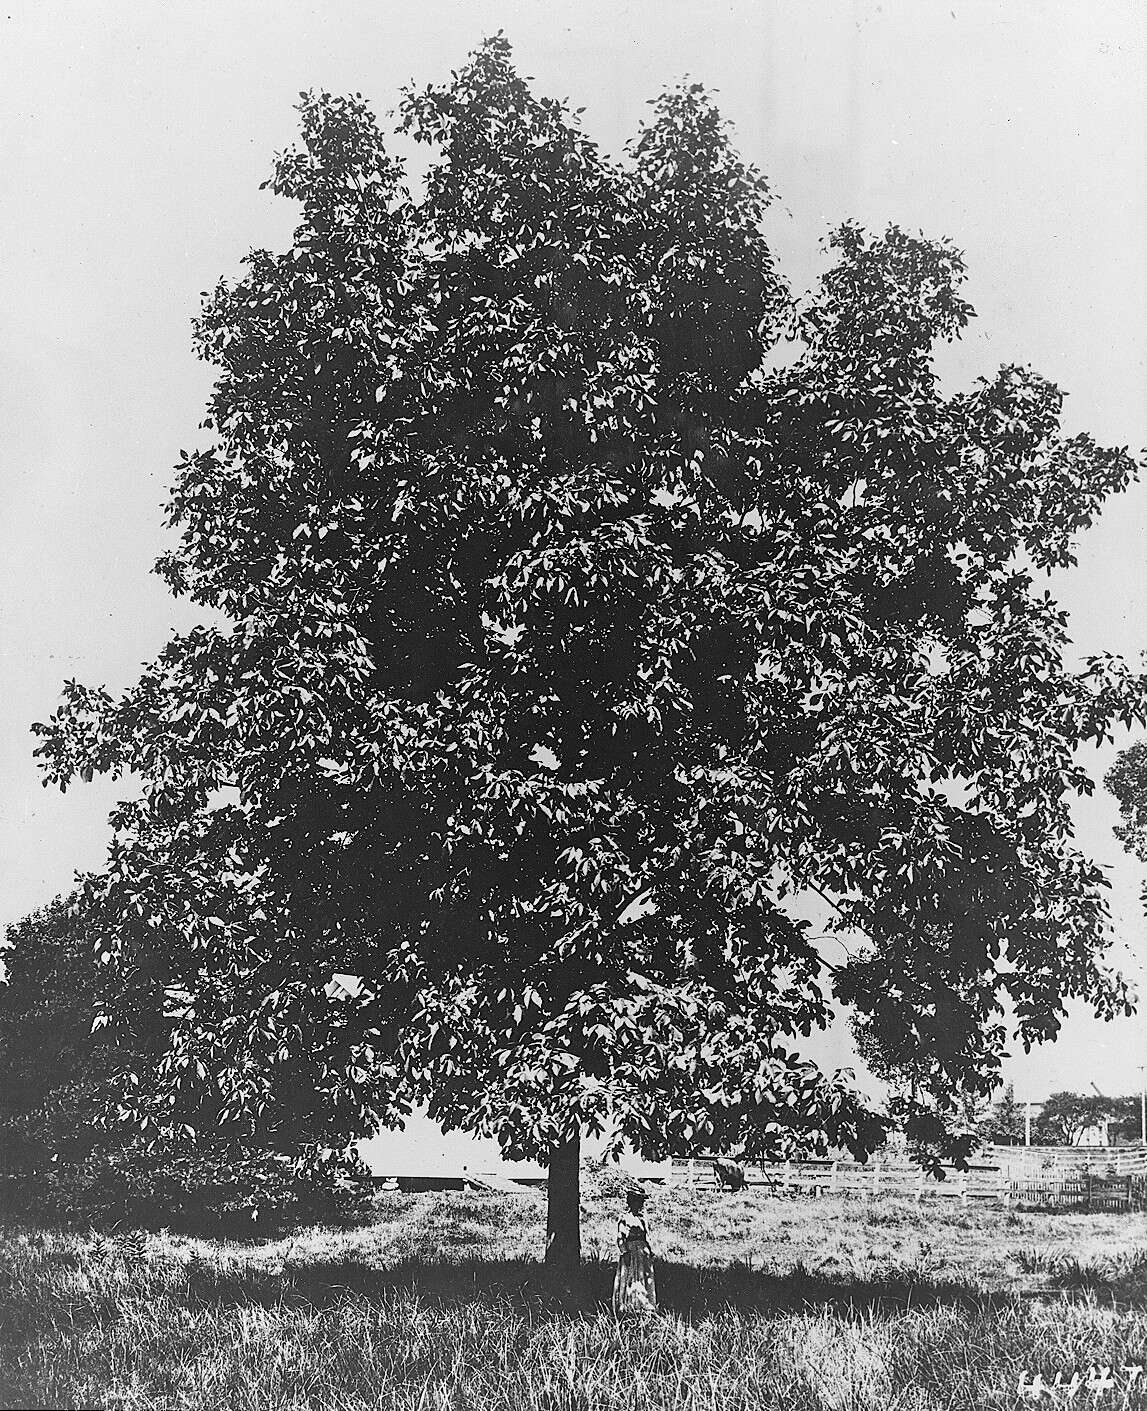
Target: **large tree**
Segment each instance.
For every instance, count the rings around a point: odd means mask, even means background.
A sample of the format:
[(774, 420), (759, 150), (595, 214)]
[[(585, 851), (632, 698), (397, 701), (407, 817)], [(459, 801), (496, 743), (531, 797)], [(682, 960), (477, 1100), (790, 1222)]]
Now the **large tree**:
[[(50, 781), (98, 770), (138, 775), (141, 795), (117, 809), (107, 871), (86, 883), (105, 935), (107, 1019), (163, 1049), (125, 1104), (157, 1125), (228, 1123), (334, 1145), (400, 1118), (418, 1100), (446, 1125), (496, 1134), (507, 1154), (550, 1162), (550, 1257), (576, 1258), (578, 1140), (602, 1129), (653, 1157), (698, 1146), (777, 1154), (814, 1136), (865, 1153), (883, 1128), (843, 1074), (823, 1074), (801, 1055), (801, 1040), (846, 1005), (895, 1052), (917, 1045), (930, 1059), (910, 1130), (919, 1143), (960, 1155), (953, 1094), (996, 1083), (1007, 998), (1025, 1044), (1053, 1035), (1068, 996), (1113, 1014), (1127, 997), (1107, 968), (1103, 873), (1071, 846), (1070, 796), (1091, 787), (1074, 751), (1143, 711), (1142, 685), (1115, 660), (1065, 666), (1065, 620), (1034, 575), (1070, 563), (1073, 538), (1135, 471), (1128, 454), (1059, 433), (1060, 391), (1015, 365), (952, 396), (938, 386), (931, 351), (968, 321), (961, 254), (946, 241), (842, 225), (819, 288), (794, 300), (762, 234), (770, 192), (696, 84), (659, 97), (623, 160), (604, 157), (565, 105), (534, 96), (496, 37), (444, 85), (405, 95), (401, 131), (432, 150), (426, 177), (413, 192), (362, 99), (303, 95), (301, 145), (277, 159), (270, 187), (302, 208), (291, 250), (250, 254), (243, 277), (218, 285), (197, 324), (198, 351), (219, 370), (200, 449), (182, 458), (167, 515), (181, 539), (157, 567), (172, 589), (212, 611), (212, 624), (175, 639), (122, 697), (70, 683), (38, 749)], [(835, 926), (864, 939), (848, 964), (830, 965), (803, 916), (816, 893)], [(335, 971), (363, 977), (358, 1003), (334, 1002), (324, 988)]]

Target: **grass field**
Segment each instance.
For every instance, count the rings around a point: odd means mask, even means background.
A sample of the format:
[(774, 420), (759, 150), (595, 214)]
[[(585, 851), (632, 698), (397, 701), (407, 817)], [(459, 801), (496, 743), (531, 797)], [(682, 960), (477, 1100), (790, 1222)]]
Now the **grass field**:
[[(0, 1406), (291, 1411), (296, 1408), (462, 1411), (738, 1411), (761, 1407), (850, 1411), (1045, 1406), (1147, 1407), (1134, 1365), (1147, 1364), (1147, 1217), (1019, 1214), (936, 1201), (917, 1207), (892, 1201), (786, 1200), (755, 1194), (663, 1191), (652, 1194), (648, 1212), (664, 1312), (649, 1324), (616, 1326), (607, 1310), (616, 1201), (588, 1195), (583, 1216), (588, 1260), (581, 1289), (554, 1290), (534, 1260), (543, 1238), (541, 1197), (457, 1194), (380, 1196), (375, 1223), (353, 1231), (310, 1229), (274, 1242), (205, 1241), (165, 1234), (104, 1236), (8, 1230), (0, 1235)], [(1085, 1378), (1075, 1392), (1020, 1393), (1020, 1374), (1070, 1378), (1077, 1369)], [(1088, 1365), (1111, 1367), (1111, 1377), (1086, 1379)]]

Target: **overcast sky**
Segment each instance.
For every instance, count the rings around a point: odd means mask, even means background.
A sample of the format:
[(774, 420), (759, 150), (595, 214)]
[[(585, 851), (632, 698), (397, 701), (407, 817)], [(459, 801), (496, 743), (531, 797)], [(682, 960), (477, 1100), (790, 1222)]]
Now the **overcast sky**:
[[(539, 91), (572, 98), (590, 134), (616, 153), (640, 120), (646, 100), (686, 73), (716, 89), (743, 151), (767, 171), (780, 197), (769, 227), (782, 264), (798, 287), (815, 277), (823, 233), (846, 217), (951, 236), (966, 252), (977, 319), (964, 343), (941, 361), (952, 387), (1007, 362), (1030, 363), (1068, 390), (1066, 425), (1137, 451), (1147, 442), (1147, 10), (1140, 0), (836, 0), (748, 0), (719, 4), (648, 0), (261, 3), (206, 0), (123, 3), (8, 0), (0, 9), (0, 644), (0, 922), (15, 919), (69, 886), (74, 870), (99, 867), (106, 841), (105, 814), (124, 787), (98, 782), (63, 795), (39, 787), (28, 724), (51, 713), (64, 677), (122, 688), (190, 612), (167, 598), (149, 568), (164, 545), (160, 510), (178, 452), (194, 442), (211, 374), (192, 359), (188, 325), (205, 291), (253, 245), (280, 247), (289, 240), (294, 211), (259, 188), (275, 152), (293, 141), (298, 90), (361, 91), (384, 116), (406, 82), (442, 81), (483, 36), (503, 28)], [(1081, 545), (1079, 568), (1053, 584), (1071, 615), (1080, 653), (1147, 648), (1142, 556), (1147, 490), (1139, 486), (1113, 505)], [(1141, 1020), (1106, 1026), (1077, 1019), (1057, 1044), (1010, 1066), (1020, 1094), (1039, 1097), (1058, 1087), (1130, 1091), (1147, 1056)], [(1103, 792), (1077, 811), (1082, 844), (1112, 870), (1120, 957), (1136, 980), (1147, 974), (1147, 942), (1136, 895), (1141, 877), (1110, 834), (1116, 811)], [(1099, 779), (1112, 751), (1087, 760)]]

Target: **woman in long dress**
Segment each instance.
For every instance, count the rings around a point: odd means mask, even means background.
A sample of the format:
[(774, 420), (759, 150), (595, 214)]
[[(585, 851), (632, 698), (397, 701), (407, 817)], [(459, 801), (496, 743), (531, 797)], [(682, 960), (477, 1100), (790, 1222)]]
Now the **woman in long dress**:
[(613, 1291), (613, 1309), (616, 1316), (654, 1312), (657, 1306), (652, 1253), (649, 1244), (643, 1212), (646, 1197), (644, 1191), (636, 1189), (627, 1193), (627, 1212), (619, 1218), (617, 1237), (619, 1256)]

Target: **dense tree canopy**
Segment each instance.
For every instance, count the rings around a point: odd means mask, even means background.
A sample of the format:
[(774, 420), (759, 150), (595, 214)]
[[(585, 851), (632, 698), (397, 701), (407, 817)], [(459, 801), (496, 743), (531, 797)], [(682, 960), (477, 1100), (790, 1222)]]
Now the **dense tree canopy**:
[(1057, 1145), (1077, 1145), (1084, 1133), (1093, 1128), (1101, 1128), (1119, 1115), (1129, 1101), (1125, 1099), (1112, 1099), (1096, 1094), (1079, 1094), (1068, 1091), (1059, 1091), (1051, 1094), (1042, 1106), (1035, 1124), (1033, 1138), (1036, 1142)]
[[(997, 1081), (1006, 997), (1025, 1043), (1052, 1035), (1070, 995), (1111, 1015), (1127, 998), (1107, 969), (1103, 874), (1071, 845), (1070, 798), (1092, 787), (1074, 752), (1143, 712), (1142, 684), (1114, 659), (1065, 665), (1065, 619), (1034, 575), (1071, 563), (1073, 538), (1135, 471), (1129, 455), (1059, 431), (1060, 390), (1017, 365), (950, 396), (937, 384), (931, 350), (968, 323), (961, 254), (943, 239), (842, 225), (819, 288), (795, 299), (774, 264), (761, 224), (772, 195), (696, 84), (659, 97), (623, 160), (604, 157), (565, 105), (532, 95), (496, 37), (442, 86), (406, 94), (400, 130), (433, 154), (424, 186), (413, 192), (362, 99), (303, 95), (301, 144), (277, 160), (270, 188), (302, 209), (291, 250), (251, 253), (241, 278), (218, 285), (197, 324), (198, 351), (219, 370), (201, 448), (182, 457), (167, 516), (181, 539), (158, 571), (218, 622), (174, 639), (122, 697), (71, 683), (39, 746), (49, 781), (97, 771), (138, 775), (142, 794), (115, 811), (108, 870), (87, 884), (103, 920), (107, 1018), (153, 1044), (157, 1063), (130, 1103), (160, 1125), (205, 1120), (300, 1132), (332, 1145), (400, 1117), (417, 1100), (448, 1125), (493, 1132), (512, 1156), (547, 1156), (602, 1128), (652, 1156), (699, 1145), (779, 1153), (814, 1136), (865, 1152), (882, 1129), (843, 1075), (823, 1074), (801, 1055), (801, 1040), (844, 1005), (895, 1050), (916, 1045), (930, 1061), (912, 1116), (914, 1138), (943, 1144), (948, 1093)], [(815, 891), (863, 946), (849, 964), (830, 965), (793, 903)], [(359, 1002), (335, 1002), (324, 988), (335, 971), (364, 978)]]
[(102, 1105), (100, 1090), (111, 1069), (105, 1036), (90, 1033), (96, 993), (93, 945), (64, 899), (60, 898), (7, 929), (1, 958), (5, 964), (0, 990), (0, 1167), (11, 1171), (45, 1166), (59, 1151), (84, 1151), (94, 1139), (95, 1116)]
[(357, 1214), (363, 1206), (363, 1189), (354, 1179), (365, 1172), (351, 1160), (329, 1160), (299, 1172), (277, 1152), (246, 1147), (226, 1129), (197, 1144), (148, 1142), (129, 1126), (106, 1123), (108, 1095), (115, 1070), (146, 1070), (146, 1055), (119, 1051), (107, 1026), (91, 1031), (98, 988), (98, 964), (84, 911), (74, 898), (58, 899), (6, 929), (0, 985), (0, 1217), (86, 1224), (123, 1220), (169, 1227), (216, 1228), (223, 1223), (249, 1231), (253, 1217), (263, 1223), (304, 1218), (340, 1219)]

